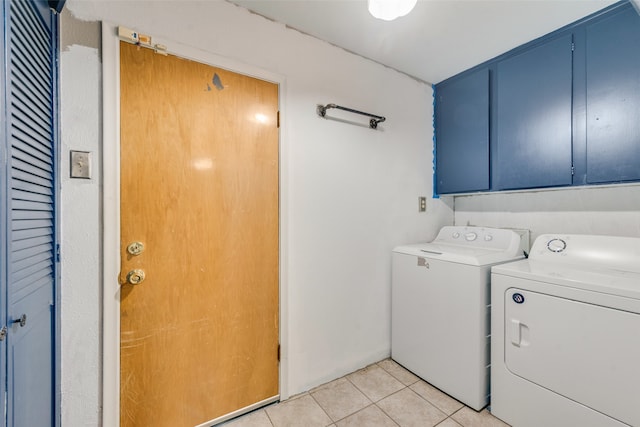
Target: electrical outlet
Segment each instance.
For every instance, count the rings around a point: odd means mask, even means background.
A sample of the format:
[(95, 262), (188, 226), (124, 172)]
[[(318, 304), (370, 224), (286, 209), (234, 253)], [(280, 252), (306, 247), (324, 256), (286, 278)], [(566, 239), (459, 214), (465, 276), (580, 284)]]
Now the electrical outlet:
[(419, 197), (419, 212), (426, 212), (427, 206), (426, 197), (421, 197), (423, 196)]
[(70, 151), (70, 178), (76, 178), (91, 179), (91, 152), (75, 151)]

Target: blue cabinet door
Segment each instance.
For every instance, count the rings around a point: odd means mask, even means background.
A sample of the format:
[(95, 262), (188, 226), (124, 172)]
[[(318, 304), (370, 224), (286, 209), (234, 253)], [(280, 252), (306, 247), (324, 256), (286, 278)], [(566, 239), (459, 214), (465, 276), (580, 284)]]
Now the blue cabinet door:
[(56, 117), (57, 47), (57, 16), (50, 11), (45, 0), (12, 0), (3, 2), (5, 42), (3, 46), (6, 74), (3, 84), (4, 103), (2, 149), (7, 162), (3, 164), (3, 236), (3, 296), (2, 305), (6, 304), (6, 316), (2, 319), (8, 325), (6, 367), (6, 390), (5, 411), (7, 425), (11, 427), (55, 426), (54, 359), (54, 313), (56, 274), (55, 256), (56, 210), (57, 121)]
[(494, 190), (517, 189), (572, 185), (572, 38), (570, 34), (553, 39), (520, 54), (498, 62), (496, 79), (495, 118), (495, 139), (492, 145), (492, 177)]
[(630, 6), (621, 11), (596, 22), (586, 27), (586, 103), (587, 117), (586, 156), (587, 160), (586, 177), (588, 183), (601, 183), (640, 180), (640, 15)]
[(440, 194), (489, 190), (489, 69), (483, 68), (436, 87), (436, 149), (435, 153), (436, 165), (436, 191)]

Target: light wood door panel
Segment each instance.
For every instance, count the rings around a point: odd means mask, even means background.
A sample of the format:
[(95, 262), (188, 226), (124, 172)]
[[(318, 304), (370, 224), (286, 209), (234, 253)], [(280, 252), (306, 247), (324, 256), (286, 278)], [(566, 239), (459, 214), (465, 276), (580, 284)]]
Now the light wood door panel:
[[(121, 43), (121, 325), (121, 426), (193, 426), (278, 395), (278, 216), (278, 131), (277, 127), (278, 85), (210, 66)], [(143, 269), (147, 278), (139, 285), (124, 284), (128, 270)], [(138, 241), (144, 244), (144, 251), (135, 257), (126, 252), (127, 244)]]

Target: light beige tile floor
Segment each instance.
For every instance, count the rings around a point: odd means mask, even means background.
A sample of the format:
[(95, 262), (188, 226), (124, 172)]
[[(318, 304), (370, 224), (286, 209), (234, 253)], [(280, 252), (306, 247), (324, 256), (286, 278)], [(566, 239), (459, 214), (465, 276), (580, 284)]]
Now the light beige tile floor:
[(478, 413), (422, 380), (389, 358), (377, 363), (284, 401), (253, 412), (225, 423), (224, 427), (396, 427), (509, 427), (505, 423), (490, 414), (486, 409)]

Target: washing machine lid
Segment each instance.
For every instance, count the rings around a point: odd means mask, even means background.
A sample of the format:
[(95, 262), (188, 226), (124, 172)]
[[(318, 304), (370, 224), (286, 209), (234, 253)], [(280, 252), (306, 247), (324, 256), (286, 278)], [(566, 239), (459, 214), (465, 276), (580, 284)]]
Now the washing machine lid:
[(445, 226), (440, 231), (436, 239), (429, 243), (422, 243), (396, 247), (393, 252), (436, 260), (465, 264), (476, 266), (491, 265), (519, 259), (524, 257), (521, 236), (513, 230), (481, 227), (459, 226)]
[(609, 236), (571, 235), (554, 235), (546, 234), (538, 237), (532, 247), (529, 259), (492, 267), (492, 273), (532, 280), (636, 299), (640, 299), (640, 238)]

